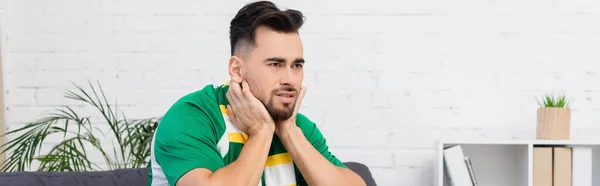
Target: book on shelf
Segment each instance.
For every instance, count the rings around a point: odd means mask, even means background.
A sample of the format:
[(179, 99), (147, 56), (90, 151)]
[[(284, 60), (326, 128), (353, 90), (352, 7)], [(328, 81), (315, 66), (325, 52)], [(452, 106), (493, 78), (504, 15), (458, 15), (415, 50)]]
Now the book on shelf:
[(573, 186), (592, 186), (592, 165), (593, 161), (592, 150), (590, 147), (573, 147), (572, 150), (572, 180)]
[(448, 148), (445, 148), (443, 153), (444, 159), (445, 170), (448, 176), (449, 181), (451, 186), (477, 186), (477, 183), (472, 164), (470, 156), (465, 156), (462, 148), (459, 144)]
[(553, 152), (551, 147), (534, 147), (533, 150), (533, 186), (552, 186), (553, 178), (552, 166), (553, 164)]
[(571, 186), (572, 180), (572, 171), (571, 166), (572, 162), (571, 153), (572, 152), (570, 147), (553, 147), (553, 163), (552, 167), (553, 171), (553, 186)]
[(533, 148), (533, 186), (592, 186), (592, 149), (589, 147), (576, 147), (554, 146), (541, 146)]
[(466, 162), (469, 173), (471, 178), (472, 184), (474, 186), (478, 186), (477, 182), (473, 168), (471, 161), (471, 158), (468, 156), (465, 157), (465, 162)]

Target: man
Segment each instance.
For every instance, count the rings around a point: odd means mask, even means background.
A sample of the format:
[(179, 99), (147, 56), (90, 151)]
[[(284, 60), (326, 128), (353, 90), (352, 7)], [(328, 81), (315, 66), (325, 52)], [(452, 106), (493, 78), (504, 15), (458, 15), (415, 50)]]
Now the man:
[(306, 90), (302, 85), (303, 77), (303, 47), (298, 32), (303, 23), (303, 14), (296, 10), (281, 11), (272, 2), (262, 1), (248, 4), (241, 9), (233, 19), (230, 26), (231, 56), (229, 63), (230, 82), (216, 87), (209, 85), (201, 90), (185, 96), (176, 102), (164, 116), (156, 130), (152, 145), (151, 171), (149, 175), (149, 185), (192, 186), (243, 186), (338, 185), (365, 185), (364, 181), (329, 152), (326, 142), (316, 125), (305, 116), (297, 113)]

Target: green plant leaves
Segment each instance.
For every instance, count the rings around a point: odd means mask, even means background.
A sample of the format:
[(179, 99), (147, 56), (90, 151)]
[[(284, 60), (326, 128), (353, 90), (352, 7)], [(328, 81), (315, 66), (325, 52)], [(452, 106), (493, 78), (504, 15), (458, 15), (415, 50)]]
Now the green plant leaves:
[[(149, 166), (150, 146), (154, 132), (161, 118), (150, 118), (135, 120), (126, 120), (123, 113), (120, 119), (116, 113), (116, 108), (112, 108), (98, 82), (98, 90), (88, 81), (92, 93), (86, 92), (82, 87), (75, 85), (76, 91), (67, 91), (65, 97), (83, 103), (96, 109), (105, 123), (92, 123), (91, 116), (82, 116), (69, 106), (61, 106), (41, 118), (22, 127), (9, 131), (4, 135), (16, 135), (16, 137), (2, 145), (7, 156), (7, 161), (1, 166), (0, 171), (24, 171), (30, 168), (33, 161), (39, 161), (40, 165), (36, 170), (41, 171), (95, 171), (102, 170), (101, 166), (89, 158), (91, 154), (101, 156), (109, 170), (125, 168), (137, 168)], [(48, 153), (41, 153), (39, 149), (48, 144), (48, 138), (51, 134), (53, 142), (58, 137), (62, 137), (62, 141), (53, 146)], [(106, 124), (111, 130), (103, 132), (97, 125)], [(105, 137), (116, 140), (111, 146), (106, 146)], [(111, 136), (103, 136), (107, 133)]]
[(541, 101), (538, 99), (537, 101), (540, 107), (550, 107), (563, 108), (567, 108), (570, 106), (571, 102), (571, 101), (566, 99), (568, 98), (564, 95), (559, 95), (547, 94), (549, 95), (545, 95)]

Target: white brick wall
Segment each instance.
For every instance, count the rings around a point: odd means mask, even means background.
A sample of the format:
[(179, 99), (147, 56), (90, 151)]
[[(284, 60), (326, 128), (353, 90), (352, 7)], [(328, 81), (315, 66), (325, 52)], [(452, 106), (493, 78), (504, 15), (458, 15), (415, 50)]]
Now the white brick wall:
[[(305, 83), (309, 89), (303, 111), (318, 123), (335, 153), (345, 161), (357, 161), (369, 165), (379, 185), (432, 185), (435, 141), (439, 139), (535, 139), (535, 96), (540, 96), (547, 91), (564, 91), (574, 97), (572, 128), (572, 139), (598, 139), (600, 124), (600, 23), (600, 2), (591, 0), (521, 0), (517, 1), (433, 0), (384, 0), (362, 1), (320, 0), (297, 1), (279, 0), (280, 6), (300, 9), (309, 17), (302, 31), (307, 62)], [(74, 104), (61, 97), (65, 88), (72, 88), (70, 81), (83, 85), (87, 80), (100, 81), (111, 99), (118, 99), (128, 117), (158, 117), (178, 98), (209, 83), (222, 83), (227, 80), (226, 68), (228, 55), (228, 24), (235, 12), (247, 1), (135, 0), (122, 1), (62, 0), (3, 0), (1, 22), (7, 128), (12, 129), (37, 118), (41, 113), (59, 104)]]

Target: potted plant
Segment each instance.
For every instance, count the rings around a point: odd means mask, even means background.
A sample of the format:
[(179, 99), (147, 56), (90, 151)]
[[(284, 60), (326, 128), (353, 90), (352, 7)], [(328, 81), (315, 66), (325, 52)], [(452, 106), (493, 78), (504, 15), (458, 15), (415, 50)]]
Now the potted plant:
[(570, 137), (570, 126), (571, 110), (569, 107), (571, 102), (567, 100), (566, 95), (545, 95), (542, 101), (538, 100), (538, 103), (540, 106), (537, 111), (536, 138), (544, 140), (568, 140)]
[[(89, 83), (91, 91), (87, 92), (81, 87), (76, 85), (76, 91), (68, 90), (65, 97), (79, 102), (98, 111), (96, 116), (77, 112), (77, 107), (65, 106), (60, 106), (44, 116), (19, 128), (8, 131), (5, 135), (12, 135), (16, 136), (0, 146), (4, 153), (8, 152), (6, 161), (0, 168), (0, 172), (25, 171), (31, 169), (39, 171), (59, 172), (68, 171), (89, 171), (112, 170), (127, 168), (140, 168), (149, 166), (150, 154), (150, 144), (153, 133), (162, 117), (154, 117), (139, 119), (129, 119), (119, 112), (115, 104), (110, 104), (99, 84), (97, 89)], [(53, 144), (48, 152), (41, 152), (42, 147), (48, 144)], [(98, 125), (107, 125), (109, 129), (101, 130)], [(90, 155), (97, 155), (100, 159), (93, 160)], [(34, 162), (39, 163), (38, 167), (31, 167)], [(104, 141), (107, 137), (112, 140), (110, 142)], [(103, 168), (99, 164), (103, 164), (107, 168)]]

